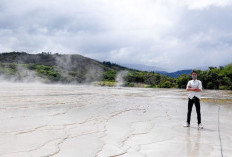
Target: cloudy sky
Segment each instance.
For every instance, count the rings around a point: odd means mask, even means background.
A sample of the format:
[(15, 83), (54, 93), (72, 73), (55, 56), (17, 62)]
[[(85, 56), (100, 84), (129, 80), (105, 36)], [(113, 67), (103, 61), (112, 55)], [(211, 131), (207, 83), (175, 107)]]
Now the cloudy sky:
[(57, 53), (74, 54), (76, 53), (102, 61), (109, 61), (120, 64), (141, 64), (159, 67), (170, 72), (173, 71), (197, 67), (225, 65), (232, 62), (232, 1), (226, 0), (11, 0), (0, 0), (0, 52), (17, 51), (23, 51), (31, 53), (38, 53), (43, 51)]

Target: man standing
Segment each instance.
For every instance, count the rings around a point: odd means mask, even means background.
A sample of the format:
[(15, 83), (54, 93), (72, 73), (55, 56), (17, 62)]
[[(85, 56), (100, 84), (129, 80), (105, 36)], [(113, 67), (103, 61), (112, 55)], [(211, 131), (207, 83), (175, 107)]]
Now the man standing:
[(202, 90), (202, 84), (200, 80), (197, 80), (197, 73), (196, 71), (192, 71), (191, 76), (192, 74), (192, 80), (189, 81), (187, 85), (186, 90), (190, 92), (188, 96), (188, 105), (187, 120), (185, 125), (183, 126), (188, 127), (190, 127), (191, 114), (192, 110), (193, 104), (195, 104), (197, 114), (198, 126), (201, 130), (203, 127), (201, 123), (201, 119), (200, 104), (200, 93)]

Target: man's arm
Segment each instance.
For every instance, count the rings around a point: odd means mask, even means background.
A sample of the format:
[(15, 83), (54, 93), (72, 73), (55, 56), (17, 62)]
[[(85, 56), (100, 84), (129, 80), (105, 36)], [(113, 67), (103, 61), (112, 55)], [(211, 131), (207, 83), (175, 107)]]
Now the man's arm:
[(190, 90), (191, 88), (191, 84), (189, 80), (186, 87), (187, 92), (188, 91), (192, 91)]
[(186, 90), (189, 91), (201, 92), (202, 90), (202, 85), (200, 81), (199, 84), (197, 88), (192, 88), (191, 85), (190, 80), (187, 85)]
[(201, 92), (202, 90), (198, 88), (190, 88), (192, 87), (189, 88), (188, 86), (187, 91), (190, 91)]
[(202, 90), (198, 88), (194, 88), (194, 91), (197, 92), (201, 92)]

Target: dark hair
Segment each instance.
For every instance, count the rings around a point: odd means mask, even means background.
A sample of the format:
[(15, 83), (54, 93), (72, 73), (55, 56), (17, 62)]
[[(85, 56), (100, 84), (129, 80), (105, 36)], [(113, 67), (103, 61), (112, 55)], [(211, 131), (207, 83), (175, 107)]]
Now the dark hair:
[(190, 74), (196, 73), (197, 75), (197, 71), (196, 70), (192, 70), (192, 73)]

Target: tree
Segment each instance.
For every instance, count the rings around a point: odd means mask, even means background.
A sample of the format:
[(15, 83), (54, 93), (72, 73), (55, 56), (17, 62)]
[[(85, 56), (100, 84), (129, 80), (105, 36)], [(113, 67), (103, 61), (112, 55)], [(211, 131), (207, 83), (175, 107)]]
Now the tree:
[(171, 88), (172, 86), (172, 82), (169, 81), (165, 81), (161, 86), (161, 88)]
[(185, 74), (184, 74), (180, 76), (177, 81), (178, 87), (179, 88), (186, 88), (186, 86), (188, 82), (190, 79), (190, 77)]
[(112, 70), (107, 70), (109, 71), (104, 72), (103, 76), (103, 80), (108, 81), (115, 81), (116, 75), (116, 71)]

